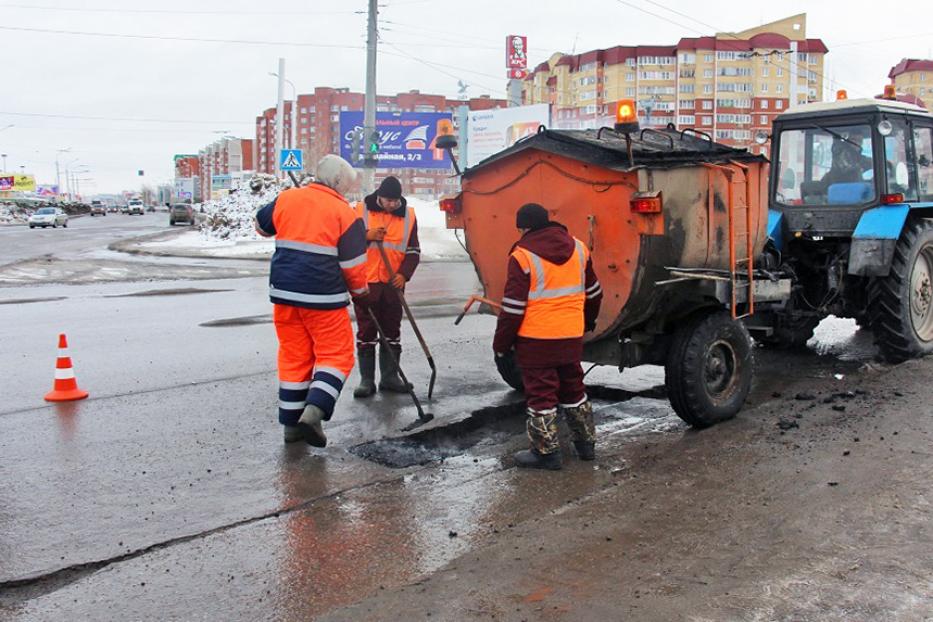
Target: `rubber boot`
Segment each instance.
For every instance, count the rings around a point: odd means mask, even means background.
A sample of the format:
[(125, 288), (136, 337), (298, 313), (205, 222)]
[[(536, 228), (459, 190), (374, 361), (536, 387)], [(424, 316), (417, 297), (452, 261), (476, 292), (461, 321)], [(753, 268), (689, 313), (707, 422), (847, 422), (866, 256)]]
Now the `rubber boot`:
[(411, 386), (405, 384), (399, 376), (396, 361), (400, 361), (401, 351), (401, 346), (390, 346), (395, 356), (395, 361), (391, 356), (390, 352), (386, 351), (385, 347), (380, 344), (379, 353), (380, 381), (378, 387), (380, 391), (400, 393), (406, 393), (411, 390)]
[(571, 433), (571, 437), (579, 459), (586, 461), (595, 460), (595, 425), (592, 410), (592, 404), (587, 400), (577, 407), (561, 408)]
[(297, 427), (305, 441), (312, 446), (322, 448), (326, 446), (327, 440), (321, 423), (325, 415), (323, 411), (318, 407), (308, 403), (305, 408), (303, 413), (299, 419)]
[(376, 355), (375, 348), (368, 348), (358, 352), (359, 371), (361, 378), (359, 385), (354, 389), (353, 398), (364, 398), (372, 396), (376, 392), (375, 377), (375, 361)]
[(303, 440), (302, 432), (295, 426), (283, 425), (284, 433), (284, 443), (291, 443)]
[(552, 470), (560, 470), (562, 466), (559, 444), (557, 438), (557, 414), (553, 411), (543, 414), (535, 412), (529, 409), (529, 415), (526, 421), (526, 431), (531, 445), (530, 449), (517, 452), (513, 455), (516, 465), (520, 468), (534, 468)]

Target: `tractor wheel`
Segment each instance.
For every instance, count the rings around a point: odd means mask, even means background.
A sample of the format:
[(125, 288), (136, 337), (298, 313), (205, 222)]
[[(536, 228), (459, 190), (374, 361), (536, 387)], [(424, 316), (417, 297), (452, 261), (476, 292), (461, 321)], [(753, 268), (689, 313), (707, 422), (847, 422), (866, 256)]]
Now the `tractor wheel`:
[(700, 313), (676, 332), (665, 365), (665, 384), (673, 409), (689, 425), (699, 428), (704, 428), (734, 417), (742, 407), (749, 392), (754, 371), (754, 361), (749, 333), (741, 321), (733, 320), (729, 313), (722, 311)]
[(890, 362), (897, 363), (933, 352), (933, 221), (926, 219), (918, 219), (908, 223), (897, 242), (888, 276), (873, 280), (869, 287), (869, 312), (870, 324), (877, 344), (884, 358)]
[(815, 329), (821, 321), (817, 318), (807, 317), (792, 319), (785, 316), (776, 317), (772, 327), (773, 331), (769, 336), (755, 336), (756, 341), (765, 347), (788, 350), (805, 348), (808, 341), (813, 337)]

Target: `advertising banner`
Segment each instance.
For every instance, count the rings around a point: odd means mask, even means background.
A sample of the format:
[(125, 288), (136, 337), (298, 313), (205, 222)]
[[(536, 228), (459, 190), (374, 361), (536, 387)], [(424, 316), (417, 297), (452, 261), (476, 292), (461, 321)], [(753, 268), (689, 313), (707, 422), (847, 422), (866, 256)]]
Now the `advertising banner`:
[(528, 65), (527, 58), (527, 37), (519, 35), (508, 35), (506, 38), (506, 69), (527, 69)]
[(535, 105), (480, 111), (469, 111), (467, 133), (468, 139), (467, 166), (473, 166), (488, 157), (512, 145), (520, 139), (535, 133), (540, 125), (550, 126), (549, 104), (535, 104)]
[[(453, 134), (452, 113), (404, 112), (397, 113), (387, 112), (377, 112), (376, 127), (380, 139), (379, 150), (376, 154), (376, 168), (396, 168), (450, 169), (452, 165), (446, 152), (435, 147), (438, 135)], [(353, 132), (362, 131), (364, 123), (362, 111), (346, 111), (340, 113), (340, 130), (341, 136), (340, 155), (355, 166), (362, 167), (362, 163), (353, 158)]]
[(58, 185), (53, 185), (43, 184), (37, 186), (36, 192), (38, 196), (43, 197), (54, 197), (58, 195)]
[(12, 174), (0, 173), (0, 191), (31, 192), (36, 192), (36, 181), (34, 175)]
[(232, 175), (213, 175), (212, 177), (211, 186), (212, 190), (228, 190), (232, 188)]
[(194, 192), (194, 178), (189, 177), (187, 178), (177, 178), (174, 180), (175, 184), (175, 194), (178, 199), (192, 199)]

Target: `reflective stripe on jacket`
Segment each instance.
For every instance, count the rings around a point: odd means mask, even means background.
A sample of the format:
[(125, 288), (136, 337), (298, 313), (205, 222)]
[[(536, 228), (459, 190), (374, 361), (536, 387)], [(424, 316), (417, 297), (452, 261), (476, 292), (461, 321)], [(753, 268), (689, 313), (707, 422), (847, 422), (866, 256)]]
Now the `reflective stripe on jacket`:
[(270, 298), (273, 303), (316, 309), (333, 309), (348, 306), (350, 293), (361, 294), (367, 292), (365, 233), (362, 223), (352, 208), (338, 192), (317, 183), (304, 187), (282, 191), (274, 201), (260, 210), (256, 216), (257, 225), (264, 233), (276, 236), (276, 249), (271, 262), (270, 279)]
[(582, 337), (584, 333), (584, 315), (586, 272), (589, 252), (580, 240), (574, 239), (576, 248), (570, 259), (561, 265), (554, 264), (522, 247), (516, 248), (511, 255), (530, 278), (527, 305), (524, 310), (524, 316), (518, 331), (518, 336), (537, 339), (561, 339)]
[[(372, 211), (366, 208), (365, 203), (361, 202), (356, 205), (356, 213), (362, 220), (364, 229), (385, 228), (386, 232), (383, 242), (383, 247), (389, 260), (393, 273), (398, 273), (406, 254), (410, 252), (420, 253), (420, 249), (409, 247), (411, 236), (416, 220), (414, 209), (406, 206), (404, 218), (385, 211)], [(370, 241), (367, 251), (367, 282), (372, 283), (388, 283), (390, 278), (376, 243)]]

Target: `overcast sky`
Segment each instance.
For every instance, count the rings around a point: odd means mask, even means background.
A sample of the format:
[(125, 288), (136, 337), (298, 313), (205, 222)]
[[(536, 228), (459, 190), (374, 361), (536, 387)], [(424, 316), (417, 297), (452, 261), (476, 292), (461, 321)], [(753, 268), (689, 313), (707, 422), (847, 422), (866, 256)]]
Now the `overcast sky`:
[[(0, 129), (0, 151), (7, 155), (7, 170), (33, 172), (41, 183), (54, 183), (56, 150), (71, 148), (60, 160), (88, 168), (82, 190), (112, 192), (171, 180), (173, 153), (193, 153), (225, 132), (252, 139), (255, 115), (275, 103), (277, 58), (286, 57), (286, 75), (304, 93), (318, 86), (343, 86), (362, 91), (365, 78), (365, 0), (325, 0), (268, 4), (277, 7), (264, 12), (246, 0), (87, 0), (81, 3), (62, 0), (0, 0), (0, 56), (3, 68), (0, 90)], [(544, 61), (553, 51), (578, 52), (617, 45), (674, 44), (680, 37), (740, 30), (802, 12), (808, 13), (808, 37), (822, 38), (829, 48), (826, 74), (854, 97), (881, 92), (889, 68), (903, 57), (933, 57), (933, 5), (925, 1), (874, 2), (837, 0), (768, 2), (753, 0), (595, 0), (516, 2), (497, 0), (382, 0), (380, 15), (381, 41), (378, 77), (380, 95), (412, 90), (456, 96), (458, 78), (471, 85), (467, 94), (505, 97), (504, 40), (506, 34), (527, 34), (532, 64)], [(88, 32), (123, 36), (92, 36)]]

